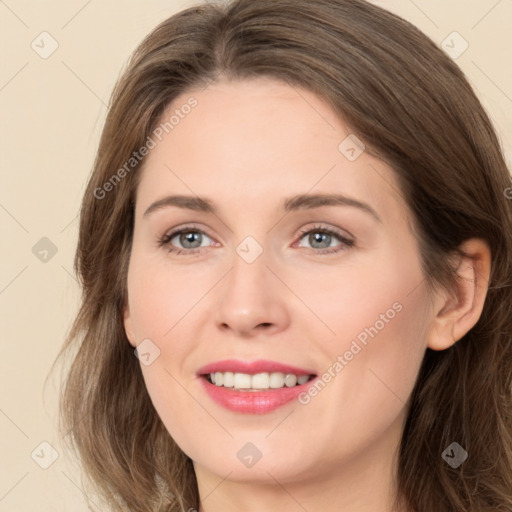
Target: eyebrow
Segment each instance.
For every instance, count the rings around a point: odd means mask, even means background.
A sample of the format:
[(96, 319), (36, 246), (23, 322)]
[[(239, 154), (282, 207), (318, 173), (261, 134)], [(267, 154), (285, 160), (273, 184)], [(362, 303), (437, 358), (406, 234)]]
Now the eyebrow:
[[(356, 199), (340, 194), (305, 194), (301, 195), (296, 195), (285, 199), (281, 208), (286, 212), (318, 208), (324, 206), (347, 206), (356, 208), (371, 215), (377, 222), (383, 222), (376, 211), (369, 205)], [(173, 206), (185, 209), (210, 213), (217, 215), (218, 211), (213, 202), (209, 199), (204, 197), (183, 195), (171, 195), (158, 200), (150, 205), (144, 213), (143, 217), (163, 208)]]

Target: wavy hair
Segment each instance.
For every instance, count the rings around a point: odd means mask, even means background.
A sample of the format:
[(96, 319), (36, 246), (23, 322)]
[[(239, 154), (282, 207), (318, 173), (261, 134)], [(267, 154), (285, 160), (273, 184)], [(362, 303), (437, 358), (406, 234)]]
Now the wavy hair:
[[(496, 132), (488, 116), (459, 67), (421, 31), (398, 16), (363, 0), (234, 0), (216, 4), (200, 4), (177, 13), (157, 26), (134, 51), (113, 91), (94, 164), (81, 206), (78, 244), (74, 262), (82, 293), (80, 308), (57, 359), (67, 355), (72, 357), (60, 397), (59, 428), (79, 456), (84, 473), (112, 512), (185, 512), (200, 505), (193, 463), (174, 442), (151, 403), (137, 358), (128, 342), (122, 321), (127, 297), (126, 279), (133, 232), (134, 199), (143, 160), (135, 165), (105, 195), (98, 192), (149, 138), (169, 103), (183, 92), (207, 86), (221, 77), (236, 80), (264, 76), (307, 89), (321, 97), (366, 145), (366, 151), (392, 166), (415, 224), (425, 278), (430, 287), (453, 286), (457, 281), (449, 259), (464, 241), (475, 236), (488, 242), (492, 255), (491, 277), (483, 311), (476, 325), (451, 348), (439, 352), (427, 349), (410, 399), (398, 456), (398, 491), (404, 498), (404, 506), (416, 512), (454, 512), (512, 511), (512, 209), (505, 191), (512, 191), (510, 176)], [(455, 470), (442, 459), (441, 452), (455, 440), (470, 453), (468, 459)]]

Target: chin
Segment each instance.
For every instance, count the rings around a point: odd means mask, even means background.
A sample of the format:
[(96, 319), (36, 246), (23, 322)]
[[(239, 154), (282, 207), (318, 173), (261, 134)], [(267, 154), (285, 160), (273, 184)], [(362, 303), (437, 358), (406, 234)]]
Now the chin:
[(221, 447), (217, 444), (217, 451), (211, 457), (205, 458), (204, 454), (208, 452), (208, 448), (199, 450), (201, 455), (197, 458), (192, 457), (197, 469), (197, 465), (222, 478), (227, 478), (231, 481), (267, 484), (275, 484), (276, 480), (282, 483), (306, 479), (313, 476), (315, 472), (312, 463), (312, 457), (296, 451), (292, 457), (290, 453), (293, 447), (281, 451), (271, 446), (270, 442), (264, 440), (266, 434), (261, 435), (261, 443), (255, 439), (254, 443), (229, 440), (232, 446), (228, 447)]

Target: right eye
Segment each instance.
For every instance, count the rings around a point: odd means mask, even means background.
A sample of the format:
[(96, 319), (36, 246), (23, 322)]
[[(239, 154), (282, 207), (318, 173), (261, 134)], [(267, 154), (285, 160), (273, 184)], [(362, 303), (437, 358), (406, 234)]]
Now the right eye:
[[(205, 237), (211, 240), (211, 238), (202, 231), (193, 226), (186, 226), (174, 230), (162, 236), (159, 240), (158, 245), (162, 247), (166, 247), (167, 252), (179, 255), (184, 253), (193, 254), (197, 253), (201, 247), (206, 247), (212, 245), (212, 243), (208, 243), (205, 245), (201, 245), (201, 243)], [(172, 241), (176, 238), (181, 245), (181, 247), (175, 247)], [(196, 245), (198, 241), (200, 245)]]

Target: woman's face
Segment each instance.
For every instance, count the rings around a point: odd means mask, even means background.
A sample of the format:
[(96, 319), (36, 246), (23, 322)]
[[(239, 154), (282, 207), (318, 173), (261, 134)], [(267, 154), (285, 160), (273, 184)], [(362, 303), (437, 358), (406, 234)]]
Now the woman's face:
[[(125, 328), (131, 344), (139, 347), (141, 367), (151, 400), (173, 439), (195, 463), (196, 471), (240, 481), (285, 482), (328, 478), (355, 464), (379, 464), (384, 471), (399, 442), (405, 411), (425, 351), (432, 315), (410, 213), (402, 199), (392, 170), (360, 148), (327, 104), (310, 92), (268, 79), (219, 83), (178, 97), (167, 110), (160, 127), (153, 133), (136, 197), (134, 236), (128, 275), (129, 303), (125, 313)], [(221, 386), (213, 385), (204, 375), (216, 371)], [(312, 380), (297, 385), (296, 379), (305, 375), (317, 376)]]

